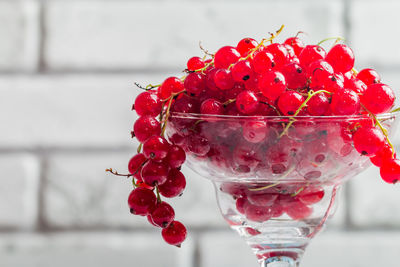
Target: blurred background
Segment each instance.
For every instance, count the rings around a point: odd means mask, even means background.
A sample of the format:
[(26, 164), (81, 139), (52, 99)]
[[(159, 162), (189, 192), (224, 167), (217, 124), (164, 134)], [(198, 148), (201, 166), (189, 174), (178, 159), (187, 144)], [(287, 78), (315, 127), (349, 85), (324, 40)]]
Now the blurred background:
[[(335, 0), (324, 1), (298, 0), (197, 1), (193, 0), (112, 0), (0, 0), (0, 267), (96, 266), (222, 267), (257, 266), (255, 257), (236, 233), (230, 231), (218, 212), (211, 183), (184, 168), (188, 181), (186, 193), (174, 203), (178, 219), (190, 227), (189, 238), (180, 250), (164, 244), (158, 229), (151, 228), (144, 219), (130, 215), (126, 203), (131, 188), (129, 181), (106, 174), (104, 170), (110, 166), (125, 173), (127, 162), (138, 146), (129, 136), (136, 114), (129, 110), (138, 91), (132, 83), (158, 83), (169, 75), (179, 75), (184, 68), (188, 57), (201, 54), (198, 42), (211, 51), (225, 44), (235, 45), (242, 37), (252, 37), (258, 40), (285, 24), (285, 29), (279, 41), (302, 30), (305, 41), (313, 43), (331, 36), (343, 36), (355, 51), (357, 68), (374, 67), (381, 73), (383, 80), (400, 93), (399, 1)], [(380, 180), (377, 168), (372, 167), (348, 184), (342, 192), (342, 201), (336, 215), (325, 232), (316, 237), (306, 253), (303, 266), (345, 267), (375, 266), (398, 267), (398, 246), (400, 239), (400, 187), (385, 184)], [(397, 136), (395, 142), (399, 150), (400, 140)]]

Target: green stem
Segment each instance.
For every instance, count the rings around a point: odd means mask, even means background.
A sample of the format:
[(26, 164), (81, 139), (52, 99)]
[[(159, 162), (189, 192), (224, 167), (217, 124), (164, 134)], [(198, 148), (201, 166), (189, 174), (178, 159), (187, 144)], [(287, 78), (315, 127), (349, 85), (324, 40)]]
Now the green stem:
[(141, 153), (142, 148), (143, 144), (141, 143), (140, 143), (137, 149), (137, 153)]
[(160, 195), (158, 186), (156, 186), (156, 190), (157, 202), (160, 203), (162, 202), (161, 197)]
[(391, 113), (394, 113), (400, 111), (400, 107), (398, 108), (397, 108), (391, 111)]
[(292, 118), (296, 116), (297, 116), (304, 107), (306, 107), (307, 104), (312, 97), (318, 94), (323, 93), (332, 94), (331, 92), (324, 90), (319, 90), (314, 92), (312, 90), (308, 92), (308, 96), (307, 98), (300, 106), (291, 118), (290, 118), (291, 120), (287, 125), (280, 135), (279, 138), (280, 138), (285, 135), (290, 127), (295, 121), (296, 120)]
[(281, 180), (285, 178), (291, 173), (292, 173), (295, 168), (293, 165), (284, 175), (277, 180), (279, 181), (273, 184), (271, 184), (267, 186), (259, 188), (249, 188), (249, 191), (260, 191), (274, 187), (280, 184), (281, 184)]
[(165, 113), (163, 126), (162, 127), (161, 136), (163, 136), (164, 138), (165, 130), (166, 130), (167, 122), (169, 118), (171, 106), (174, 98), (171, 95), (170, 101), (169, 101), (167, 109)]
[(319, 46), (323, 43), (329, 40), (336, 40), (335, 43), (335, 44), (340, 41), (344, 41), (345, 39), (342, 37), (328, 37), (330, 38), (326, 38), (322, 40), (318, 43), (316, 44)]

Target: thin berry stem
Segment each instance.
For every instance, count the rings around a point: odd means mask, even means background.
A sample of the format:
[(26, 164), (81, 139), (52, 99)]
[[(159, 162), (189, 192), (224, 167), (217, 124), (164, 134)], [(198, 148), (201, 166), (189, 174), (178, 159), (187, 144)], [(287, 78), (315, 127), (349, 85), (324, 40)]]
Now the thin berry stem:
[(374, 114), (370, 111), (361, 103), (361, 105), (365, 111), (367, 111), (369, 114), (374, 120), (377, 126), (379, 127), (386, 138), (387, 141), (389, 145), (392, 149), (392, 158), (396, 157), (395, 156), (395, 149), (392, 142), (391, 142), (389, 138), (387, 129), (383, 127), (383, 126), (379, 120), (377, 118), (375, 114)]
[(143, 144), (141, 143), (140, 143), (137, 149), (137, 153), (141, 153), (142, 148)]
[(399, 112), (400, 111), (400, 107), (397, 108), (391, 111), (391, 113)]
[(295, 121), (296, 120), (292, 118), (296, 116), (297, 116), (304, 107), (306, 107), (307, 104), (312, 97), (318, 94), (323, 93), (332, 94), (331, 92), (324, 90), (320, 90), (313, 92), (315, 91), (310, 90), (308, 93), (308, 97), (307, 98), (300, 106), (296, 111), (291, 117), (291, 121), (290, 121), (282, 132), (279, 137), (280, 138), (285, 135), (290, 127)]
[(157, 202), (160, 203), (162, 202), (159, 190), (158, 186), (156, 186), (156, 190)]
[(281, 184), (282, 181), (281, 180), (285, 178), (294, 171), (295, 167), (293, 165), (287, 172), (282, 175), (282, 177), (278, 178), (278, 181), (276, 183), (272, 184), (269, 185), (264, 187), (258, 188), (249, 188), (249, 191), (260, 191), (274, 187), (280, 184)]
[(342, 37), (338, 36), (336, 37), (332, 37), (326, 38), (317, 43), (318, 47), (319, 46), (323, 43), (330, 40), (335, 40), (335, 43), (334, 44), (338, 43), (340, 41), (344, 41), (346, 40)]
[(117, 172), (119, 171), (115, 171), (111, 168), (109, 168), (104, 171), (109, 172), (116, 176), (120, 176), (129, 178), (130, 177), (134, 175), (135, 174), (121, 174)]
[(223, 105), (224, 107), (228, 106), (230, 104), (236, 102), (236, 99), (230, 99), (226, 101), (223, 103)]

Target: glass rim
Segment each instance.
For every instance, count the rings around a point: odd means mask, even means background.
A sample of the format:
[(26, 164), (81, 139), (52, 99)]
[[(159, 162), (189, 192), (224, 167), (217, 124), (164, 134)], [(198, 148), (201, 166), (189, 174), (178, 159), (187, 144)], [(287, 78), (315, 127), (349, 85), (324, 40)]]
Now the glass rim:
[[(368, 113), (364, 114), (354, 115), (343, 115), (321, 116), (283, 116), (275, 115), (271, 116), (255, 115), (225, 115), (209, 114), (193, 113), (171, 112), (170, 117), (173, 118), (192, 119), (196, 119), (213, 118), (221, 120), (232, 120), (232, 119), (236, 120), (240, 119), (247, 120), (252, 119), (261, 120), (265, 119), (265, 120), (269, 119), (280, 120), (278, 119), (284, 120), (297, 119), (304, 120), (311, 119), (330, 120), (334, 119), (339, 120), (348, 120), (371, 118)], [(391, 112), (383, 113), (375, 115), (377, 119), (387, 119), (395, 117), (400, 114), (400, 110), (395, 112)]]

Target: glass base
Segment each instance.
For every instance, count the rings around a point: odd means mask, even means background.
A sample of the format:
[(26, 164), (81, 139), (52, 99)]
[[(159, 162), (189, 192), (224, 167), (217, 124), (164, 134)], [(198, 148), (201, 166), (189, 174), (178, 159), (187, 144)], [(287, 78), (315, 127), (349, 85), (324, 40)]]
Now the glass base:
[(278, 257), (272, 257), (262, 261), (261, 263), (261, 267), (298, 267), (300, 262), (289, 257), (284, 256), (280, 256)]

